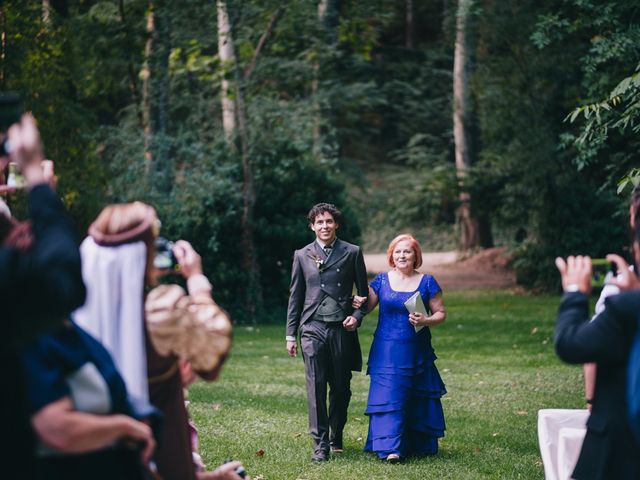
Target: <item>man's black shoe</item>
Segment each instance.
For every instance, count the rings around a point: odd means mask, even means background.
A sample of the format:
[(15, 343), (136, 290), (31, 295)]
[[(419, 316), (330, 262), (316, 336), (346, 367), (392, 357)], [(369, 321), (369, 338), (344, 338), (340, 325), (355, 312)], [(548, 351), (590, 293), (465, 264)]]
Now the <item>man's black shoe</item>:
[(330, 449), (332, 453), (343, 453), (343, 436), (341, 431), (340, 433), (336, 433), (333, 437), (332, 439), (330, 436)]
[(316, 452), (312, 455), (311, 460), (313, 462), (321, 462), (328, 461), (329, 459), (329, 453), (324, 451), (320, 451)]

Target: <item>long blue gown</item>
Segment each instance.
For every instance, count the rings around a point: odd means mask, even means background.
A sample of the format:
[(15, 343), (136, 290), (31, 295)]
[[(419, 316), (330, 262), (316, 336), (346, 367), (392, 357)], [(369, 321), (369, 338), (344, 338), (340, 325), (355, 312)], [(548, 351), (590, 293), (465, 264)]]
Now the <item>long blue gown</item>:
[[(444, 436), (445, 424), (441, 398), (446, 392), (445, 386), (434, 363), (436, 356), (431, 345), (431, 332), (427, 326), (417, 333), (410, 322), (404, 302), (415, 292), (402, 292), (391, 290), (388, 273), (381, 273), (371, 283), (371, 287), (379, 297), (379, 318), (369, 356), (367, 373), (371, 378), (370, 389), (365, 414), (369, 416), (369, 432), (364, 451), (374, 452), (382, 459), (393, 453), (405, 457), (409, 455), (437, 454), (439, 438)], [(418, 289), (426, 307), (430, 298), (442, 291), (433, 277), (425, 274), (421, 280)]]

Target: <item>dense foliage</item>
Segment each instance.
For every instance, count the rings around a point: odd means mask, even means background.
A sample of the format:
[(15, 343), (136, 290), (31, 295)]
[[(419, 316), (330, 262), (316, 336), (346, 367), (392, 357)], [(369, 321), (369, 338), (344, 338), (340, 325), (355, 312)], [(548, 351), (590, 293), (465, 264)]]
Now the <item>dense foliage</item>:
[[(0, 20), (5, 37), (0, 62), (0, 88), (21, 91), (41, 126), (48, 156), (56, 161), (62, 195), (82, 231), (105, 203), (138, 199), (154, 204), (162, 219), (164, 236), (188, 238), (201, 252), (220, 301), (242, 321), (248, 274), (241, 264), (243, 161), (247, 157), (254, 181), (253, 237), (265, 303), (258, 320), (283, 319), (292, 251), (312, 239), (304, 215), (315, 201), (333, 201), (346, 211), (342, 237), (363, 243), (368, 251), (384, 249), (390, 238), (404, 229), (415, 232), (428, 249), (453, 249), (457, 243), (458, 182), (453, 158), (452, 107), (452, 74), (457, 4), (452, 0), (398, 1), (328, 1), (329, 14), (320, 18), (316, 1), (227, 0), (238, 69), (220, 64), (215, 1), (121, 0), (56, 0), (45, 13), (43, 3), (6, 0), (0, 7)], [(640, 49), (637, 2), (582, 0), (501, 2), (476, 0), (468, 30), (472, 40), (472, 91), (476, 160), (468, 175), (475, 215), (489, 219), (496, 243), (509, 245), (517, 254), (516, 265), (522, 284), (552, 289), (558, 280), (551, 261), (555, 255), (580, 252), (601, 256), (626, 244), (625, 196), (616, 196), (616, 184), (633, 166), (638, 144), (638, 65)], [(247, 121), (247, 151), (226, 140), (222, 120), (222, 77), (232, 80), (231, 99), (243, 99)]]

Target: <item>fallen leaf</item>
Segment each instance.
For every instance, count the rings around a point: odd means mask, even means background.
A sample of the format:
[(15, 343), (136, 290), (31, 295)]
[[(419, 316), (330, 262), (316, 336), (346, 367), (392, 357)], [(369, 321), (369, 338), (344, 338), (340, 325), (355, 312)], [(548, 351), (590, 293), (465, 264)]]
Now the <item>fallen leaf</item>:
[(520, 410), (516, 412), (516, 414), (521, 416), (528, 415), (528, 412), (523, 410)]
[(256, 454), (257, 456), (262, 457), (265, 455), (265, 451), (262, 449), (261, 449), (256, 452)]
[(258, 475), (253, 477), (252, 476), (253, 480), (265, 480), (265, 477), (262, 475)]
[(217, 403), (215, 403), (211, 405), (212, 409), (215, 411), (219, 411), (221, 408), (221, 404)]
[(361, 441), (364, 439), (362, 437), (358, 437), (357, 440), (357, 441)]
[(475, 454), (479, 454), (481, 451), (481, 449), (477, 447), (475, 449), (474, 447), (474, 452)]
[(295, 433), (294, 436), (296, 438), (298, 438), (302, 436), (302, 433), (298, 432), (299, 433)]
[(491, 435), (494, 437), (496, 437), (500, 434), (496, 432), (495, 432)]
[(534, 327), (531, 332), (531, 334), (536, 334), (538, 332), (538, 328), (536, 327)]

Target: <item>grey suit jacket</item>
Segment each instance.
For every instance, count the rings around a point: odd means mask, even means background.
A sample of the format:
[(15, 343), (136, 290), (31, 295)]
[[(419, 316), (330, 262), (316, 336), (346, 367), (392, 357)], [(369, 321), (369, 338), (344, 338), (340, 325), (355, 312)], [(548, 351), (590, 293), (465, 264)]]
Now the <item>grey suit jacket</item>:
[[(295, 252), (293, 261), (287, 319), (286, 335), (295, 337), (298, 333), (300, 326), (310, 320), (326, 294), (330, 296), (339, 303), (346, 315), (353, 315), (360, 324), (364, 315), (362, 307), (354, 310), (350, 303), (354, 284), (359, 296), (368, 296), (368, 288), (367, 275), (363, 255), (360, 247), (341, 240), (337, 238), (330, 257), (320, 265), (319, 260), (323, 258), (315, 241)], [(361, 369), (362, 360), (356, 332), (352, 332), (354, 337), (353, 348), (353, 357), (352, 369), (357, 370)]]

